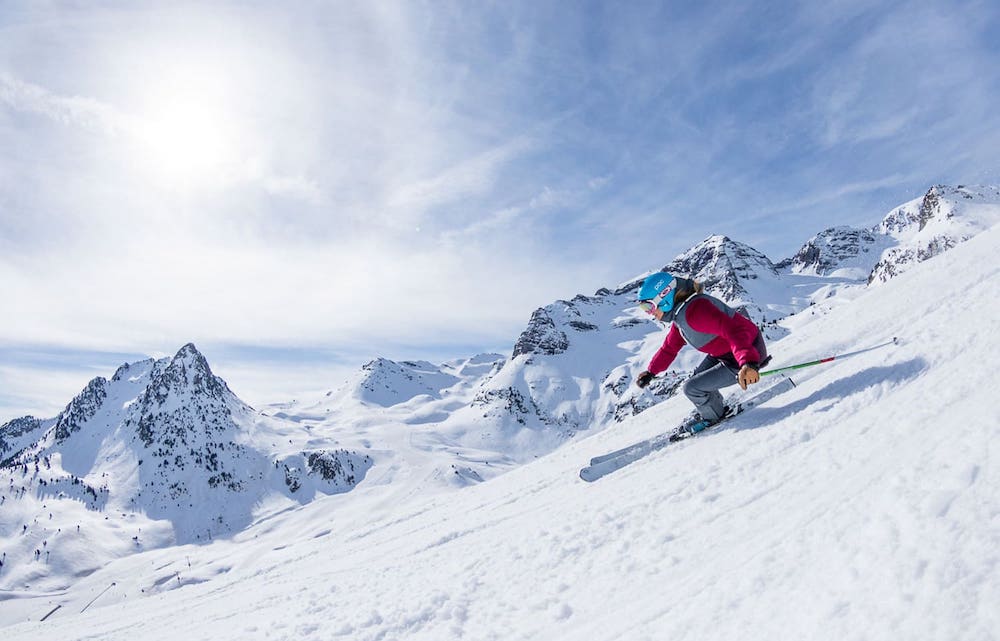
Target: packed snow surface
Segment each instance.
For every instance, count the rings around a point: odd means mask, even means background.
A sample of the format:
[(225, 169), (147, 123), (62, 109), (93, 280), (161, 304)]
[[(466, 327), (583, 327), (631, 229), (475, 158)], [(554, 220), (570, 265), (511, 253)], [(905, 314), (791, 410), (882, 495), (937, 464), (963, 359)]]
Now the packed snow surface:
[(898, 336), (901, 344), (797, 372), (797, 387), (702, 437), (673, 445), (595, 483), (583, 483), (576, 474), (591, 457), (661, 432), (688, 413), (688, 402), (680, 396), (484, 483), (445, 493), (407, 493), (405, 484), (363, 483), (347, 496), (333, 495), (276, 514), (229, 539), (133, 554), (107, 564), (56, 596), (5, 592), (0, 609), (22, 622), (2, 629), (5, 641), (49, 639), (192, 640), (546, 639), (649, 640), (757, 639), (986, 640), (1000, 636), (1000, 470), (996, 454), (1000, 417), (993, 386), (1000, 329), (1000, 228), (995, 227), (818, 317), (771, 346), (777, 366), (853, 351)]

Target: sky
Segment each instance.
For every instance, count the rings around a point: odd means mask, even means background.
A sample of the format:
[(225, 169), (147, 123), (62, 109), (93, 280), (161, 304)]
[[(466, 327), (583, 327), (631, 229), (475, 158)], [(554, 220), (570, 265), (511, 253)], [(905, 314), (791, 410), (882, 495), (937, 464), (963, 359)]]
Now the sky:
[(810, 236), (832, 225), (872, 225), (897, 204), (920, 196), (933, 184), (1000, 184), (1000, 40), (1000, 7), (990, 1), (844, 2), (502, 2), (0, 2), (0, 302), (0, 422), (27, 413), (51, 417), (95, 375), (109, 376), (122, 361), (170, 354), (194, 341), (239, 396), (254, 405), (335, 387), (370, 358), (447, 360), (489, 351), (508, 353), (535, 308), (653, 271), (710, 234), (724, 234), (780, 259), (792, 255)]

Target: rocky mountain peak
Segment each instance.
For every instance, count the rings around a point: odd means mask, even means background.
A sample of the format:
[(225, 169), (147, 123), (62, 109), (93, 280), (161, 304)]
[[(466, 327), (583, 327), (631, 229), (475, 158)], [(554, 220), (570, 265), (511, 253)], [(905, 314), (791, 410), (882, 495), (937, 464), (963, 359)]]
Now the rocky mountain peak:
[(874, 229), (877, 233), (889, 235), (898, 235), (905, 232), (922, 230), (940, 207), (942, 195), (948, 190), (942, 186), (938, 185), (933, 187), (922, 197), (899, 206), (886, 215), (883, 219)]
[(161, 369), (154, 370), (149, 383), (136, 400), (127, 423), (138, 425), (138, 435), (148, 447), (156, 441), (173, 440), (173, 436), (182, 436), (181, 441), (187, 442), (186, 434), (225, 431), (230, 428), (233, 410), (250, 410), (229, 389), (225, 382), (213, 374), (206, 358), (189, 342)]
[(199, 364), (204, 364), (207, 368), (207, 361), (205, 358), (193, 343), (187, 343), (179, 349), (174, 358), (176, 360), (182, 360), (190, 362), (195, 362)]
[(775, 274), (776, 270), (771, 261), (762, 253), (746, 244), (733, 240), (723, 235), (713, 235), (700, 242), (676, 258), (664, 268), (667, 272), (672, 269), (677, 272), (689, 274), (693, 277), (714, 275), (721, 272), (730, 271), (741, 277), (756, 278), (761, 271)]
[(827, 275), (846, 266), (859, 266), (866, 274), (877, 260), (883, 244), (879, 235), (873, 229), (858, 229), (842, 226), (827, 229), (809, 239), (794, 256), (779, 263), (777, 268), (790, 268), (793, 273)]
[(0, 425), (0, 467), (2, 467), (9, 455), (15, 454), (24, 446), (26, 438), (40, 431), (42, 424), (41, 420), (29, 415), (17, 418)]
[(698, 280), (714, 295), (728, 301), (736, 301), (746, 299), (749, 295), (743, 283), (757, 279), (764, 275), (777, 276), (776, 267), (764, 254), (749, 246), (722, 235), (712, 235), (679, 256), (665, 266), (664, 271)]
[(921, 197), (904, 204), (890, 212), (873, 230), (891, 241), (892, 246), (884, 252), (872, 269), (868, 279), (869, 284), (884, 282), (915, 264), (933, 257), (968, 239), (1000, 221), (1000, 189), (992, 186), (976, 187), (937, 185), (932, 187)]
[(617, 297), (608, 290), (602, 289), (593, 296), (577, 295), (571, 300), (559, 300), (552, 304), (535, 310), (526, 328), (515, 343), (512, 358), (526, 354), (554, 355), (564, 353), (570, 348), (573, 336), (601, 330), (603, 316), (599, 319), (595, 317), (596, 310), (612, 307), (617, 308), (618, 302)]
[(108, 380), (102, 377), (96, 377), (90, 381), (86, 387), (70, 402), (57, 418), (54, 432), (56, 442), (60, 444), (76, 432), (99, 411), (107, 396)]
[(379, 356), (365, 364), (353, 383), (349, 387), (362, 401), (386, 407), (405, 401), (422, 394), (434, 397), (438, 396), (442, 390), (455, 384), (459, 381), (457, 377), (444, 371), (438, 366), (426, 361), (410, 361), (396, 362)]
[(549, 308), (538, 308), (532, 314), (527, 326), (515, 343), (512, 358), (526, 354), (538, 354), (553, 355), (565, 352), (569, 345), (567, 334), (561, 329), (557, 327)]
[[(124, 363), (117, 369), (111, 379), (112, 384), (124, 380), (129, 380), (135, 377), (140, 377), (148, 373), (156, 363), (152, 358), (130, 363)], [(162, 359), (166, 362), (169, 359)]]
[(233, 396), (224, 382), (213, 374), (207, 360), (191, 342), (183, 347), (158, 371), (154, 371), (146, 396), (156, 401), (158, 405), (163, 405), (171, 395), (183, 397), (206, 397), (221, 401)]
[(1000, 221), (1000, 189), (991, 186), (977, 187), (934, 185), (922, 196), (894, 208), (877, 224), (868, 228), (832, 227), (813, 237), (792, 257), (779, 263), (778, 267), (792, 272), (825, 276), (840, 271), (860, 280), (867, 278), (868, 283), (883, 282), (904, 271), (911, 265), (936, 255)]
[(977, 187), (934, 185), (921, 197), (900, 205), (885, 216), (881, 222), (873, 228), (874, 232), (896, 236), (921, 232), (931, 223), (935, 221), (942, 222), (954, 218), (960, 205), (968, 202), (977, 203), (987, 203), (996, 202), (999, 194), (996, 187)]

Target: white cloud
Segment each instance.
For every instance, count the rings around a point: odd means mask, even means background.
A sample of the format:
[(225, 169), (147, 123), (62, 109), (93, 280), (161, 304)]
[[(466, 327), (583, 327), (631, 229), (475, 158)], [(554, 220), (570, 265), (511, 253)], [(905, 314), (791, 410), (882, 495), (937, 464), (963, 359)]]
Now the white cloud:
[[(872, 28), (859, 34), (837, 54), (833, 64), (819, 70), (813, 92), (813, 102), (821, 128), (821, 139), (827, 146), (852, 145), (880, 140), (903, 145), (925, 136), (945, 118), (956, 116), (967, 119), (983, 112), (986, 102), (978, 89), (984, 79), (982, 51), (961, 11), (929, 3), (918, 8), (906, 5), (887, 8), (885, 13), (874, 18)], [(949, 128), (962, 129), (951, 122)]]
[[(820, 204), (835, 203), (851, 195), (868, 193), (882, 189), (906, 184), (912, 181), (913, 177), (900, 174), (896, 174), (880, 178), (833, 186), (829, 186), (825, 191), (813, 191), (808, 196), (785, 202), (781, 202), (756, 212), (746, 218), (748, 222), (764, 221), (777, 214), (789, 212), (798, 212)], [(874, 216), (880, 212), (869, 212)]]
[(324, 200), (321, 187), (315, 180), (301, 175), (284, 175), (272, 169), (268, 161), (241, 153), (232, 140), (244, 133), (225, 126), (227, 115), (217, 107), (203, 107), (201, 98), (190, 95), (188, 101), (174, 99), (155, 114), (131, 114), (93, 98), (57, 95), (45, 88), (18, 79), (8, 73), (0, 73), (0, 102), (17, 111), (41, 115), (59, 124), (101, 134), (107, 138), (95, 142), (99, 145), (106, 145), (132, 157), (131, 166), (139, 172), (132, 177), (148, 181), (144, 189), (165, 187), (175, 191), (177, 187), (219, 190), (242, 185), (259, 185), (265, 192), (319, 204)]
[[(223, 245), (217, 237), (205, 242), (181, 230), (162, 230), (162, 237), (133, 244), (116, 239), (96, 254), (88, 248), (51, 255), (44, 262), (17, 266), (0, 261), (4, 301), (19, 312), (4, 326), (4, 339), (12, 343), (81, 346), (91, 349), (128, 349), (142, 353), (154, 347), (169, 350), (188, 341), (262, 344), (366, 345), (376, 354), (383, 345), (419, 343), (429, 336), (447, 335), (455, 341), (495, 343), (498, 337), (513, 338), (534, 308), (555, 297), (576, 293), (575, 276), (557, 264), (521, 252), (508, 238), (489, 238), (445, 248), (415, 236), (412, 243), (385, 238), (354, 236), (327, 246), (269, 246), (260, 240), (238, 239)], [(526, 273), (538, 274), (538, 279), (525, 279)]]
[(67, 368), (61, 367), (56, 361), (46, 366), (6, 362), (0, 365), (0, 387), (3, 391), (0, 395), (0, 425), (13, 418), (31, 414), (37, 418), (50, 418), (58, 414), (72, 398), (82, 391), (88, 381), (97, 376), (110, 377), (114, 370), (114, 364), (109, 372), (96, 367), (82, 367), (76, 363)]
[(531, 150), (534, 145), (528, 138), (521, 137), (457, 162), (430, 178), (399, 186), (388, 198), (388, 205), (393, 209), (418, 215), (433, 207), (452, 203), (458, 200), (486, 194), (495, 187), (498, 175), (508, 163), (514, 162), (523, 154)]
[(0, 102), (15, 110), (42, 115), (61, 124), (74, 126), (111, 135), (118, 132), (121, 117), (112, 107), (92, 98), (73, 96), (59, 96), (42, 87), (23, 81), (6, 72), (0, 72)]

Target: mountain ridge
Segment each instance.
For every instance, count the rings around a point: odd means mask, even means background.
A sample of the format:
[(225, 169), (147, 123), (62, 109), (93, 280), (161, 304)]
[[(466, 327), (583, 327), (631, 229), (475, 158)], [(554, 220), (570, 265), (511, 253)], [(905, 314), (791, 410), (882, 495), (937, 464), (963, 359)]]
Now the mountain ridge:
[[(88, 571), (54, 541), (71, 535), (73, 524), (91, 523), (86, 539), (101, 536), (116, 542), (107, 554), (116, 555), (145, 548), (210, 540), (243, 530), (252, 523), (262, 501), (278, 500), (299, 505), (318, 496), (349, 491), (361, 482), (374, 461), (366, 454), (340, 447), (335, 439), (313, 434), (296, 437), (283, 446), (274, 436), (291, 433), (288, 427), (260, 417), (213, 374), (206, 358), (189, 342), (172, 357), (122, 364), (110, 379), (95, 376), (56, 418), (43, 420), (23, 416), (0, 426), (0, 474), (10, 478), (3, 501), (14, 500), (25, 522), (17, 550), (43, 541), (54, 565), (66, 565), (78, 572)], [(0, 584), (46, 575), (42, 569), (28, 567), (0, 576)], [(61, 505), (60, 527), (42, 527), (40, 517), (47, 504)], [(0, 531), (9, 537), (15, 522), (3, 518)], [(107, 515), (95, 522), (87, 513)], [(29, 497), (34, 495), (42, 504), (32, 506)]]

